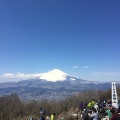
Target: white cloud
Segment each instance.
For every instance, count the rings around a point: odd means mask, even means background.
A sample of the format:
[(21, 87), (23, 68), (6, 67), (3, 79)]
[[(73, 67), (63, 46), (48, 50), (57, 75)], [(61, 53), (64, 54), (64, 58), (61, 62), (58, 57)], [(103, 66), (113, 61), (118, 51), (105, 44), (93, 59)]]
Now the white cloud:
[(67, 74), (62, 71), (58, 69), (54, 69), (52, 70), (48, 71), (50, 72), (44, 73), (39, 73), (29, 74), (19, 73), (21, 72), (17, 73), (8, 73), (1, 75), (0, 76), (0, 82), (5, 81), (15, 81), (24, 80), (37, 78), (44, 79), (48, 81), (55, 81), (62, 80), (60, 81), (65, 80)]
[(77, 75), (73, 75), (73, 77), (79, 78)]
[(3, 74), (3, 76), (10, 77), (10, 76), (14, 76), (14, 74), (12, 73), (5, 73), (7, 74)]
[(110, 76), (120, 75), (120, 72), (94, 72), (93, 75), (112, 75)]
[(5, 78), (11, 78), (22, 79), (26, 79), (29, 78), (27, 79), (32, 78), (38, 77), (42, 74), (40, 73), (30, 74), (16, 73), (17, 74), (13, 73), (5, 73), (7, 74), (0, 75), (0, 77)]
[(70, 80), (75, 80), (75, 78), (70, 78)]
[(71, 68), (77, 69), (78, 67), (79, 66), (74, 66)]
[(82, 67), (85, 69), (86, 69), (89, 67), (87, 66)]

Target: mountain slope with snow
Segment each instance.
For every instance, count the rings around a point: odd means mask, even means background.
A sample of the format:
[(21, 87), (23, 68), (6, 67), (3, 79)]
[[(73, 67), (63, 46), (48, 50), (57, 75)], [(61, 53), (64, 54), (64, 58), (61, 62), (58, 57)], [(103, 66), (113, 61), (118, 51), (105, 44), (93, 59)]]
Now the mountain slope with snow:
[[(102, 83), (94, 81), (90, 81), (81, 79), (74, 77), (71, 76), (58, 69), (54, 69), (46, 73), (37, 74), (37, 75), (35, 78), (23, 80), (24, 81), (15, 82), (1, 83), (0, 86), (0, 96), (9, 94), (13, 93), (17, 93), (20, 97), (20, 98), (24, 100), (37, 99), (54, 99), (59, 100), (69, 96), (75, 93), (75, 94), (81, 92), (79, 91), (94, 90), (105, 90), (111, 88), (111, 84), (110, 82), (104, 83)], [(36, 75), (35, 73), (34, 76)], [(118, 83), (117, 85), (119, 85)]]
[(67, 74), (62, 71), (58, 69), (54, 69), (46, 73), (40, 74), (42, 75), (38, 78), (41, 79), (45, 79), (45, 80), (54, 82), (59, 81), (64, 81), (66, 78)]

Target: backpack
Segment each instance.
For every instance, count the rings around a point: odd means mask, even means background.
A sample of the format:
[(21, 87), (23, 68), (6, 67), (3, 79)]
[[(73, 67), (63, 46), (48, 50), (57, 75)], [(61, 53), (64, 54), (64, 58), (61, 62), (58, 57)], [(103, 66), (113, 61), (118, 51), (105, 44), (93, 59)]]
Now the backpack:
[(84, 119), (88, 119), (88, 112), (86, 111), (85, 110), (82, 114), (82, 116)]

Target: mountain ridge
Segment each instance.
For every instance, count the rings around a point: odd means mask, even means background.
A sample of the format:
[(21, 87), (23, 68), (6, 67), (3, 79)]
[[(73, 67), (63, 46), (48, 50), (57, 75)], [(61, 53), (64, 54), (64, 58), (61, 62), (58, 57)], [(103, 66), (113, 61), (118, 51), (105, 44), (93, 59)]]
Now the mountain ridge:
[[(63, 99), (70, 96), (70, 95), (78, 93), (82, 91), (91, 90), (105, 90), (111, 88), (111, 82), (102, 83), (100, 82), (85, 80), (70, 76), (65, 73), (61, 73), (61, 70), (56, 72), (60, 72), (61, 74), (62, 75), (56, 78), (59, 80), (53, 81), (48, 81), (44, 79), (38, 78), (25, 80), (17, 82), (0, 83), (0, 96), (6, 95), (8, 94), (15, 93), (19, 95), (22, 100), (31, 100), (35, 99), (39, 100), (44, 99), (53, 100), (58, 100)], [(61, 76), (63, 76), (66, 78), (64, 79), (60, 80)]]

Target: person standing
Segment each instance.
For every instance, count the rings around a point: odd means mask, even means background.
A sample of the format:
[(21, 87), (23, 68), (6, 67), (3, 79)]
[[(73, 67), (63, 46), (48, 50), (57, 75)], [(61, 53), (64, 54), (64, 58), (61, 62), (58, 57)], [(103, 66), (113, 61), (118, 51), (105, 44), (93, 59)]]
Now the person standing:
[(120, 120), (120, 115), (113, 107), (110, 111), (112, 114), (112, 116), (110, 120)]
[(83, 120), (89, 120), (88, 113), (87, 109), (84, 109), (82, 115)]
[(40, 111), (40, 120), (45, 120), (45, 111), (41, 106)]
[(82, 113), (84, 105), (82, 100), (79, 104), (80, 114), (81, 118), (82, 117)]
[(93, 113), (88, 115), (90, 116), (89, 117), (93, 120), (99, 120), (98, 114), (96, 110), (97, 109), (93, 109)]
[(107, 113), (107, 116), (109, 120), (111, 119), (112, 115), (113, 114), (109, 111), (112, 109), (108, 108), (105, 113)]
[(95, 102), (95, 100), (92, 100), (91, 103), (91, 108), (94, 108)]
[(55, 120), (55, 117), (56, 113), (53, 113), (50, 118), (50, 120)]

